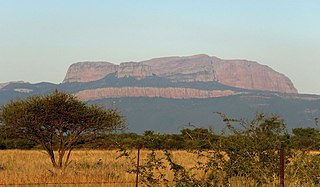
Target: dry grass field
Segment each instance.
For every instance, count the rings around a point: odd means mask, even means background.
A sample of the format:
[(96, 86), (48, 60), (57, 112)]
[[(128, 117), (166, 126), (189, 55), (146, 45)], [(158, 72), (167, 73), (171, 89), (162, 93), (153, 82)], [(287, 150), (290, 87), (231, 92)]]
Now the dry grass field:
[[(126, 171), (133, 166), (129, 159), (122, 158), (116, 159), (121, 154), (116, 151), (92, 150), (75, 150), (71, 156), (71, 161), (67, 169), (54, 173), (49, 158), (44, 151), (30, 150), (0, 150), (0, 185), (4, 185), (4, 186), (24, 184), (28, 186), (39, 185), (49, 185), (60, 184), (64, 186), (135, 186), (135, 174), (131, 174)], [(185, 151), (175, 151), (172, 157), (177, 158), (177, 162), (187, 167), (194, 164), (195, 156)], [(142, 149), (141, 154), (141, 164), (145, 160), (148, 151)], [(136, 155), (138, 151), (134, 151), (131, 155)], [(168, 171), (162, 171), (166, 173), (171, 173), (168, 167)], [(159, 151), (157, 154), (162, 155), (163, 153)]]
[[(61, 171), (53, 171), (49, 158), (44, 151), (34, 150), (0, 150), (0, 186), (135, 186), (135, 174), (128, 173), (127, 170), (133, 167), (130, 159), (122, 158), (116, 159), (121, 154), (117, 151), (105, 150), (75, 150), (72, 154), (70, 163), (67, 168)], [(195, 165), (197, 160), (196, 155), (185, 151), (172, 151), (172, 157), (176, 163), (180, 164), (187, 168), (189, 168)], [(173, 173), (168, 166), (167, 168), (161, 171), (161, 172), (166, 174), (169, 181), (173, 181)], [(231, 180), (231, 186), (243, 186), (243, 180), (235, 178)], [(143, 150), (142, 149), (140, 161), (143, 165), (146, 161), (146, 155), (151, 151)], [(286, 186), (295, 186), (296, 184), (287, 181)], [(163, 151), (157, 151), (157, 156), (163, 156)], [(275, 183), (269, 186), (277, 186), (280, 184), (276, 180)], [(134, 151), (130, 154), (133, 156), (137, 155), (137, 151)]]

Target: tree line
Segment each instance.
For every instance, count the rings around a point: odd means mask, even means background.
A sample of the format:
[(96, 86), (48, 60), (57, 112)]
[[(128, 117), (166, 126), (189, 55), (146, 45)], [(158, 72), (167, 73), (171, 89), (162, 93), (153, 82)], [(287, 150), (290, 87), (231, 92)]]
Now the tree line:
[[(152, 150), (188, 150), (192, 149), (196, 150), (203, 149), (210, 149), (213, 142), (220, 140), (227, 142), (244, 138), (246, 137), (243, 136), (219, 134), (214, 132), (207, 128), (186, 128), (181, 130), (179, 134), (165, 134), (157, 133), (151, 130), (147, 130), (140, 134), (129, 132), (118, 132), (110, 134), (106, 134), (98, 136), (94, 135), (83, 135), (78, 143), (77, 142), (76, 148), (95, 149), (117, 149), (120, 147), (125, 147), (129, 149), (137, 149), (141, 144), (144, 148)], [(286, 135), (286, 137), (282, 137), (291, 149), (315, 151), (320, 150), (320, 130), (317, 128), (309, 127), (301, 128), (293, 128), (291, 133)], [(41, 149), (41, 145), (36, 142), (29, 140), (18, 138), (7, 137), (4, 135), (0, 136), (0, 149)], [(58, 145), (54, 144), (54, 149), (58, 149)]]

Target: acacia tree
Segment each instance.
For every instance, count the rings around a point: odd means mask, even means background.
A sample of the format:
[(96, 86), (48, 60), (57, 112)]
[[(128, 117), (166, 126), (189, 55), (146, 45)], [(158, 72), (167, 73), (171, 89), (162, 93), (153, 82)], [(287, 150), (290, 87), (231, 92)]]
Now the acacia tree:
[[(114, 130), (122, 129), (124, 126), (124, 120), (117, 110), (113, 109), (106, 110), (99, 106), (95, 105), (88, 105), (84, 102), (79, 100), (73, 95), (56, 91), (51, 94), (43, 96), (33, 96), (23, 100), (12, 101), (1, 108), (0, 118), (3, 124), (1, 128), (5, 135), (25, 139), (31, 140), (41, 145), (43, 149), (47, 152), (50, 157), (53, 167), (57, 168), (61, 168), (65, 165), (67, 165), (71, 152), (78, 143), (82, 141), (82, 137), (108, 133)], [(54, 152), (57, 148), (57, 160), (54, 153)], [(65, 159), (63, 157), (67, 155)]]

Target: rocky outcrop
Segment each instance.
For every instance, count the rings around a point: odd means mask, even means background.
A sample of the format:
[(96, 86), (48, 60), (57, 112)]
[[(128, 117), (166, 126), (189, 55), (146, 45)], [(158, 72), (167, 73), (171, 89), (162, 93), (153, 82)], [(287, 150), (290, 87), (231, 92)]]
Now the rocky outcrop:
[(11, 81), (13, 82), (1, 83), (0, 84), (0, 89), (1, 89), (12, 83), (19, 83), (24, 84), (22, 83), (27, 83), (29, 82), (19, 81)]
[(34, 91), (32, 89), (24, 88), (15, 88), (14, 91), (16, 92), (25, 93), (29, 93)]
[(69, 68), (67, 73), (63, 81), (64, 83), (67, 82), (88, 82), (98, 80), (103, 78), (107, 75), (111, 73), (117, 72), (118, 68), (118, 66), (108, 62), (77, 62), (79, 63), (72, 64)]
[(184, 82), (201, 81), (205, 82), (212, 81), (217, 81), (218, 79), (216, 76), (215, 67), (220, 64), (221, 60), (215, 57), (210, 57), (206, 55), (194, 55), (196, 56), (184, 57), (177, 57), (157, 58), (140, 62), (151, 67), (153, 74), (158, 76), (167, 78), (175, 82)]
[(121, 63), (120, 65), (115, 65), (105, 62), (85, 62), (73, 64), (69, 69), (64, 82), (87, 82), (101, 79), (111, 73), (116, 73), (117, 78), (130, 77), (134, 77), (138, 79), (142, 79), (149, 76), (154, 76), (163, 77), (174, 82), (190, 82), (199, 81), (203, 82), (216, 81), (229, 86), (247, 89), (270, 91), (288, 93), (297, 93), (296, 89), (293, 85), (289, 78), (284, 75), (279, 73), (267, 66), (259, 64), (256, 62), (244, 60), (225, 60), (215, 57), (211, 57), (207, 55), (194, 55), (196, 56), (182, 57), (173, 57), (157, 58), (145, 61)]
[(6, 86), (8, 84), (6, 83), (0, 83), (0, 89)]
[(152, 71), (150, 66), (142, 64), (143, 63), (132, 62), (129, 62), (125, 63), (121, 63), (118, 69), (117, 76), (119, 78), (127, 77), (132, 76), (130, 77), (135, 77), (138, 79), (142, 79), (149, 76), (152, 76)]
[(239, 61), (240, 60), (227, 60), (220, 66), (216, 68), (216, 76), (218, 77), (218, 81), (223, 84), (235, 87), (249, 89), (259, 90), (263, 90), (287, 93), (297, 93), (297, 91), (290, 79), (284, 75), (275, 71), (269, 67), (261, 65), (257, 63), (243, 60)]
[(142, 87), (119, 87), (121, 88), (114, 87), (109, 88), (103, 88), (88, 90), (84, 90), (77, 93), (76, 95), (79, 99), (84, 100), (94, 100), (104, 98), (110, 98), (133, 97), (157, 97), (175, 99), (180, 99), (201, 98), (210, 98), (227, 96), (239, 94), (244, 94), (241, 92), (236, 92), (229, 90), (202, 90), (186, 88), (175, 88), (171, 87), (167, 88)]
[(223, 60), (216, 57), (210, 57), (206, 55), (194, 55), (196, 56), (153, 59), (141, 62), (142, 63), (148, 65), (152, 68), (153, 73), (161, 77), (165, 77), (173, 80), (174, 81), (201, 81), (205, 82), (212, 81), (216, 81), (226, 85), (245, 89), (264, 90), (288, 93), (297, 93), (297, 91), (290, 79), (284, 75), (275, 71), (269, 67), (259, 64), (256, 62), (244, 60)]

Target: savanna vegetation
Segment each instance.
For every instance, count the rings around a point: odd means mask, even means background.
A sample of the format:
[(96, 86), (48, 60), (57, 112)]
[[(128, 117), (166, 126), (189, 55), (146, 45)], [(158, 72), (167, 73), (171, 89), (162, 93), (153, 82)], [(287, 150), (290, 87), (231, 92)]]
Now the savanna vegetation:
[[(140, 161), (139, 174), (140, 182), (147, 186), (259, 186), (268, 185), (279, 186), (280, 159), (280, 148), (285, 147), (285, 176), (286, 186), (320, 186), (320, 132), (318, 126), (318, 119), (315, 119), (315, 128), (294, 128), (290, 134), (287, 130), (285, 122), (277, 115), (257, 114), (252, 120), (240, 119), (232, 119), (221, 113), (217, 113), (225, 123), (225, 128), (220, 132), (215, 132), (211, 129), (199, 128), (190, 128), (182, 129), (179, 134), (161, 134), (148, 130), (141, 134), (120, 132), (110, 133), (115, 130), (123, 128), (124, 120), (116, 110), (111, 109), (107, 110), (97, 106), (89, 106), (68, 94), (57, 92), (47, 96), (38, 96), (12, 102), (1, 108), (0, 146), (0, 184), (30, 184), (34, 183), (49, 184), (69, 184), (104, 185), (133, 186), (137, 169), (137, 147), (143, 147)], [(62, 161), (64, 154), (68, 154), (63, 165)]]
[[(36, 96), (30, 97), (24, 100), (11, 101), (10, 103), (2, 107), (1, 112), (1, 120), (3, 123), (1, 130), (3, 136), (8, 137), (24, 139), (38, 144), (41, 148), (45, 150), (49, 156), (53, 167), (58, 168), (62, 168), (63, 164), (67, 166), (71, 152), (80, 141), (87, 141), (83, 138), (93, 138), (98, 135), (107, 133), (119, 129), (123, 128), (124, 123), (122, 118), (118, 112), (112, 109), (106, 110), (101, 107), (94, 105), (88, 106), (86, 103), (79, 100), (73, 95), (56, 91), (54, 93), (43, 96)], [(57, 150), (57, 155), (54, 154), (54, 150)], [(63, 157), (67, 155), (65, 160)]]

